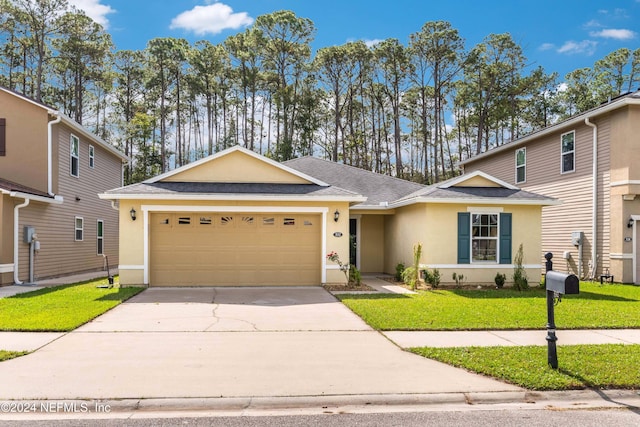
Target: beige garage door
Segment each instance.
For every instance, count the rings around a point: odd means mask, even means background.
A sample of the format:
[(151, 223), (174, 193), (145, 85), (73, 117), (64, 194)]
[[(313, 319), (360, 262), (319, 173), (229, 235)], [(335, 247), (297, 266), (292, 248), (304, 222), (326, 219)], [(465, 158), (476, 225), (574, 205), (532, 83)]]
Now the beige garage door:
[(152, 213), (151, 218), (150, 247), (150, 286), (250, 286), (273, 285), (319, 285), (321, 281), (321, 230), (320, 215), (234, 213), (216, 214), (184, 213)]

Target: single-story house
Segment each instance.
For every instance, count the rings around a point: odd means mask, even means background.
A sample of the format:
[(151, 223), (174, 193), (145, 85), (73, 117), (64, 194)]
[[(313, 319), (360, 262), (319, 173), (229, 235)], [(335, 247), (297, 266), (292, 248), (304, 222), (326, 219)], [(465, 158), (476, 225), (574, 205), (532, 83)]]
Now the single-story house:
[(143, 182), (107, 191), (98, 196), (103, 199), (119, 202), (120, 238), (120, 283), (154, 286), (216, 286), (315, 285), (346, 282), (346, 278), (338, 264), (327, 259), (329, 252), (336, 252), (343, 263), (355, 264), (363, 273), (393, 273), (398, 263), (410, 264), (414, 244), (423, 243), (422, 267), (440, 269), (444, 282), (450, 281), (451, 273), (463, 274), (472, 283), (492, 283), (496, 272), (512, 274), (514, 253), (522, 243), (524, 250), (524, 266), (531, 277), (539, 277), (541, 209), (557, 202), (553, 199), (524, 191), (481, 172), (465, 175), (434, 186), (426, 186), (312, 157), (307, 157), (280, 163), (241, 147), (236, 146)]

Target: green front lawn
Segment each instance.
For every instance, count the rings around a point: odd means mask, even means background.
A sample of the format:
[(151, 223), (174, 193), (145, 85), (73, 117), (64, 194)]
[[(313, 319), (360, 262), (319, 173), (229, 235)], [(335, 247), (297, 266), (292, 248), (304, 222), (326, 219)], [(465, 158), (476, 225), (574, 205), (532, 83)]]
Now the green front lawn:
[[(536, 288), (521, 292), (509, 289), (469, 290), (462, 289), (423, 291), (414, 295), (387, 294), (356, 295), (352, 294), (336, 295), (343, 303), (377, 330), (438, 330), (537, 329), (544, 328), (547, 320), (546, 307), (546, 291)], [(631, 328), (640, 328), (640, 287), (629, 285), (602, 285), (590, 282), (580, 282), (580, 295), (565, 295), (555, 309), (555, 321), (558, 329)]]
[(3, 361), (11, 359), (28, 354), (28, 352), (22, 352), (24, 351), (19, 352), (11, 351), (0, 350), (0, 362)]
[(70, 331), (84, 324), (114, 307), (143, 290), (141, 287), (115, 287), (108, 289), (96, 287), (107, 285), (107, 278), (88, 282), (41, 289), (35, 291), (0, 299), (0, 331)]
[(602, 389), (634, 389), (640, 387), (640, 345), (631, 345), (612, 344), (608, 345), (585, 345), (557, 346), (559, 369), (551, 369), (547, 363), (547, 346), (502, 347), (413, 348), (409, 350), (420, 355), (475, 372), (497, 378), (528, 389), (537, 390), (557, 390), (580, 389), (591, 387)]

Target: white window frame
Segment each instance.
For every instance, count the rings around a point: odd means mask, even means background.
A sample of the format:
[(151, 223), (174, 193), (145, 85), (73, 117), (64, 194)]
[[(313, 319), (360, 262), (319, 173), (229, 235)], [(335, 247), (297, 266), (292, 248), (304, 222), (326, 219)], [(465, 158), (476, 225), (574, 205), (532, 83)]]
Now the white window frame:
[[(516, 184), (523, 183), (527, 182), (526, 181), (526, 147), (518, 148), (515, 152), (515, 180)], [(519, 152), (523, 152), (524, 154), (524, 160), (523, 164), (519, 165), (518, 164), (518, 156)], [(519, 181), (518, 176), (518, 171), (521, 167), (524, 171), (524, 179)]]
[(92, 169), (94, 169), (95, 165), (95, 150), (93, 145), (89, 145), (88, 151), (89, 153), (89, 167)]
[(97, 220), (96, 237), (96, 245), (97, 255), (104, 255), (104, 220)]
[[(575, 131), (571, 131), (562, 134), (560, 140), (561, 147), (560, 166), (560, 170), (561, 174), (563, 174), (575, 172), (576, 168), (576, 144)], [(573, 150), (565, 152), (563, 150), (563, 140), (565, 136), (571, 134), (573, 137)], [(564, 170), (564, 155), (572, 154), (573, 157), (572, 168), (571, 170)]]
[[(471, 212), (470, 219), (470, 263), (483, 264), (498, 264), (500, 256), (500, 212), (486, 211), (488, 212)], [(473, 233), (474, 223), (474, 216), (478, 215), (496, 215), (496, 234), (494, 237), (490, 236), (481, 236), (475, 237)], [(495, 240), (496, 244), (495, 253), (495, 260), (474, 260), (474, 250), (473, 245), (475, 240)]]
[[(76, 135), (70, 134), (70, 175), (74, 177), (79, 177), (80, 165), (80, 139)], [(74, 167), (74, 161), (76, 165), (76, 174), (73, 173)], [(77, 149), (73, 150), (75, 145), (77, 145)], [(74, 152), (75, 151), (75, 155)]]
[[(84, 239), (84, 218), (77, 215), (74, 219), (74, 240), (77, 241), (83, 241)], [(78, 231), (80, 231), (81, 235), (80, 234), (80, 239), (78, 239)], [(80, 221), (80, 225), (78, 228), (78, 221)]]

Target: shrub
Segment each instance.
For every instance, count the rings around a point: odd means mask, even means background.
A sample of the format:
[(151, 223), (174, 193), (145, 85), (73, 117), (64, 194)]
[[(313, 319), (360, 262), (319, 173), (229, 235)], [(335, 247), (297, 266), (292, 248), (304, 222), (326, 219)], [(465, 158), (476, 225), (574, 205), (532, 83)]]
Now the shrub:
[(452, 278), (455, 282), (457, 287), (459, 288), (464, 283), (464, 279), (465, 279), (463, 274), (457, 274), (455, 271), (452, 275)]
[(396, 282), (402, 282), (403, 280), (403, 273), (405, 269), (405, 267), (404, 263), (398, 263), (395, 268), (395, 270), (396, 272), (394, 277)]
[(514, 271), (513, 276), (514, 288), (520, 291), (529, 289), (528, 280), (523, 264), (523, 246), (521, 243), (515, 256), (514, 261)]
[(410, 286), (411, 290), (415, 290), (420, 280), (419, 273), (419, 266), (422, 250), (422, 245), (423, 244), (419, 243), (414, 246), (413, 251), (413, 265), (405, 269), (402, 274), (402, 278), (404, 282)]
[(506, 280), (506, 275), (502, 273), (498, 272), (497, 272), (495, 277), (494, 280), (495, 283), (497, 288), (503, 288), (504, 284)]
[(424, 280), (431, 285), (434, 289), (438, 287), (440, 283), (441, 278), (440, 273), (438, 269), (433, 269), (433, 272), (428, 271), (430, 270), (425, 269), (424, 271), (423, 269), (424, 276)]
[(361, 284), (361, 273), (357, 267), (355, 265), (351, 265), (349, 271), (349, 284), (354, 284), (358, 286)]

